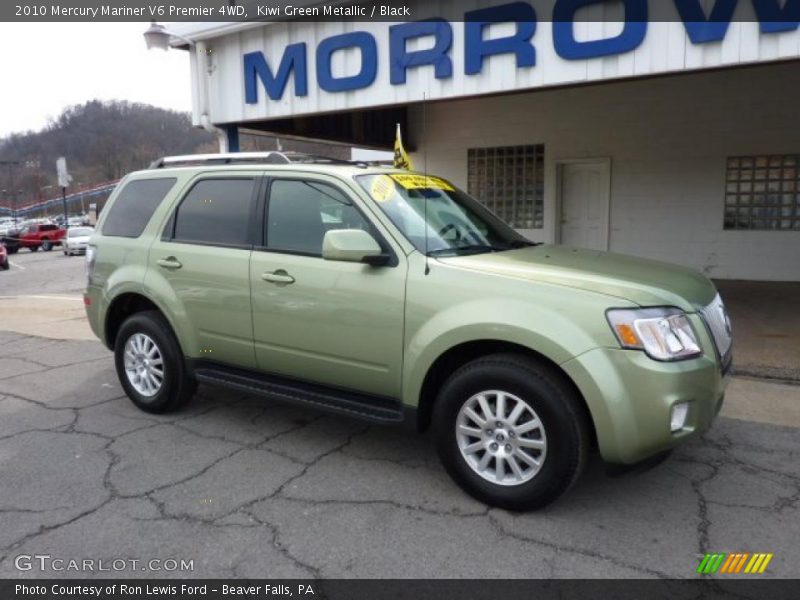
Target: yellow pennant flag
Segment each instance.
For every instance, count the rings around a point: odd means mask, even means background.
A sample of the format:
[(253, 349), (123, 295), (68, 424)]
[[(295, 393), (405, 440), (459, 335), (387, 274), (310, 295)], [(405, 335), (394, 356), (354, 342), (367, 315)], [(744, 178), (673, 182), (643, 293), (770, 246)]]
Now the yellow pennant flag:
[(396, 132), (396, 137), (394, 145), (394, 167), (397, 168), (409, 170), (413, 170), (413, 166), (410, 158), (404, 148), (402, 142), (400, 125), (398, 122)]

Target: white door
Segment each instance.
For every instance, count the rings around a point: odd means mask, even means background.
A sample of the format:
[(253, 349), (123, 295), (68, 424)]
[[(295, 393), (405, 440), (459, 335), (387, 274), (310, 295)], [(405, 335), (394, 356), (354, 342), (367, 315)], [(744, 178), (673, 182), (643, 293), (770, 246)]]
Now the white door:
[(597, 250), (608, 250), (608, 244), (610, 177), (610, 161), (606, 159), (563, 162), (559, 164), (560, 243), (564, 245)]

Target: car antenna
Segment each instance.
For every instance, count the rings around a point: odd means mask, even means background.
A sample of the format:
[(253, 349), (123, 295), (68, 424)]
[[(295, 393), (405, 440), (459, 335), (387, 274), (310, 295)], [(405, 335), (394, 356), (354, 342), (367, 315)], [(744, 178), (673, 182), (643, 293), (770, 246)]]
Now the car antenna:
[(428, 194), (426, 189), (428, 180), (427, 167), (427, 101), (426, 92), (423, 90), (423, 130), (422, 134), (423, 150), (423, 162), (424, 180), (423, 191), (424, 213), (424, 238), (425, 260), (425, 268), (424, 273), (427, 277), (430, 271), (429, 261), (428, 240)]

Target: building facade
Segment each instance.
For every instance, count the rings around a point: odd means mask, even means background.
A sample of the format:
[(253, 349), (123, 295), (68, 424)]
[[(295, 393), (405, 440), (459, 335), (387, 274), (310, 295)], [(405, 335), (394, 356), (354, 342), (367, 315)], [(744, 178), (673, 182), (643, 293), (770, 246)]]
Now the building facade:
[(650, 21), (630, 12), (608, 19), (599, 6), (576, 10), (577, 2), (554, 2), (559, 20), (538, 21), (535, 7), (524, 2), (477, 4), (459, 19), (402, 23), (294, 22), (203, 24), (180, 31), (199, 45), (192, 58), (196, 122), (209, 121), (224, 130), (233, 150), (239, 131), (258, 131), (388, 149), (399, 121), (416, 167), (448, 178), (482, 201), (532, 240), (645, 256), (693, 267), (714, 278), (800, 281), (800, 29), (797, 22), (785, 18), (766, 21), (760, 12), (698, 22), (690, 1), (677, 2), (673, 19)]

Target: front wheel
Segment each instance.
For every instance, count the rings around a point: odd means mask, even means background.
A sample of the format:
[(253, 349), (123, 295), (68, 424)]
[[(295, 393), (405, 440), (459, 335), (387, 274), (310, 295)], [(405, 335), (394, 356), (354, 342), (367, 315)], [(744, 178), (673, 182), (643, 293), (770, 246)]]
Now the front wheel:
[(39, 248), (37, 245), (33, 245), (31, 246), (30, 247), (30, 251), (33, 252), (37, 252)]
[(158, 311), (145, 311), (131, 316), (122, 324), (115, 340), (115, 364), (119, 380), (127, 395), (139, 409), (152, 413), (163, 413), (175, 410), (190, 400), (196, 388), (196, 382), (187, 371), (182, 351), (166, 319)]
[(568, 490), (578, 478), (585, 464), (589, 443), (589, 427), (585, 409), (574, 388), (550, 367), (526, 357), (512, 354), (497, 354), (474, 360), (455, 372), (443, 386), (435, 403), (433, 421), (439, 455), (447, 471), (462, 488), (477, 499), (491, 505), (512, 510), (528, 510), (542, 507), (552, 502)]

